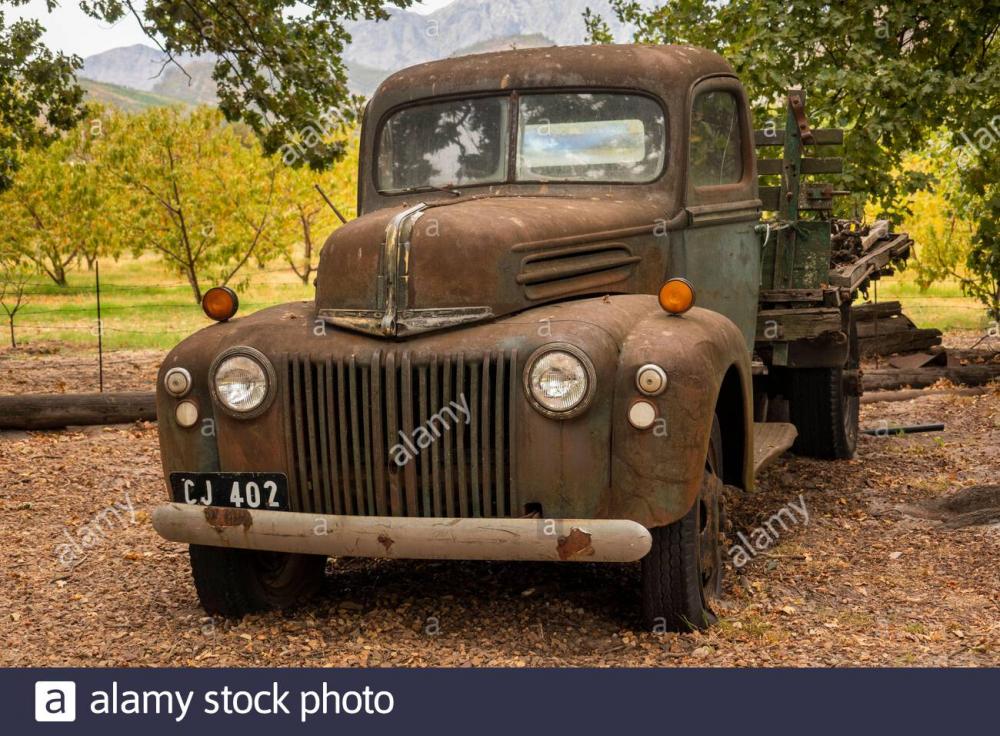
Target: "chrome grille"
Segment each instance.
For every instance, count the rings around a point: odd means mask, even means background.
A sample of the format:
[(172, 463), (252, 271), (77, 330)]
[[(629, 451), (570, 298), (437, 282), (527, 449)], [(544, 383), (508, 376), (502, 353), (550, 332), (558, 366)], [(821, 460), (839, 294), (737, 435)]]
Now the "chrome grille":
[[(377, 351), (367, 358), (321, 358), (293, 354), (284, 356), (283, 398), (292, 510), (313, 513), (359, 515), (441, 517), (498, 517), (522, 515), (515, 489), (514, 409), (517, 387), (517, 352), (513, 351), (471, 355), (415, 356), (408, 352)], [(455, 406), (468, 408), (469, 422), (464, 424), (465, 412)], [(396, 457), (407, 460), (401, 467), (395, 461)]]

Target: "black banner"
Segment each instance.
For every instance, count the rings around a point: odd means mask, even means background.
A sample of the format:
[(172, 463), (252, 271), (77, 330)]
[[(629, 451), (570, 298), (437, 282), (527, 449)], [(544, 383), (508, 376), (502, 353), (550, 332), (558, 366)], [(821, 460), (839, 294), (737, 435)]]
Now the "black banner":
[(430, 734), (617, 734), (627, 729), (650, 734), (695, 733), (919, 733), (996, 732), (994, 698), (1000, 684), (1000, 670), (461, 670), (369, 670), (11, 669), (1, 671), (4, 733), (74, 733), (115, 734), (206, 733), (272, 734), (301, 733)]

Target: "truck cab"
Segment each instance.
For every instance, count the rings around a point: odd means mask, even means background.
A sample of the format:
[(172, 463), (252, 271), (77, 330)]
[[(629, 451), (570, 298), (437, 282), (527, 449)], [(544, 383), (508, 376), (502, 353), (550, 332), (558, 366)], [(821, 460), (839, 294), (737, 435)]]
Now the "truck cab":
[[(773, 265), (784, 257), (781, 222), (762, 228), (755, 138), (745, 91), (726, 61), (710, 51), (680, 46), (588, 46), (521, 50), (448, 59), (407, 68), (384, 80), (367, 107), (361, 131), (357, 218), (336, 230), (323, 245), (314, 301), (276, 306), (233, 319), (224, 293), (215, 292), (217, 323), (185, 339), (165, 359), (158, 380), (159, 433), (170, 498), (154, 512), (154, 526), (165, 538), (189, 544), (197, 594), (208, 613), (231, 615), (294, 604), (317, 584), (328, 556), (641, 563), (643, 622), (661, 630), (708, 626), (721, 588), (724, 497), (752, 488), (755, 467), (790, 446), (797, 432), (790, 422), (765, 425), (767, 398), (790, 401), (812, 435), (838, 414), (793, 391), (787, 371), (812, 370), (844, 389), (849, 326), (839, 320), (819, 332), (760, 334), (761, 292), (801, 291), (794, 307), (829, 309), (821, 286), (781, 283)], [(810, 364), (806, 347), (832, 340), (839, 350)]]

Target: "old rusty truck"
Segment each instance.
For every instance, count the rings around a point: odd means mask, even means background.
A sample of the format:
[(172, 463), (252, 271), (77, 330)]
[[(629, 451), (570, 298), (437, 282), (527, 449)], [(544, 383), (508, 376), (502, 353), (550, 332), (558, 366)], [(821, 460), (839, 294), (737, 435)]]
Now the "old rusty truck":
[(164, 538), (187, 544), (197, 595), (207, 613), (231, 616), (294, 604), (322, 581), (328, 556), (639, 563), (642, 583), (635, 596), (646, 626), (680, 630), (710, 625), (724, 567), (726, 496), (752, 490), (756, 469), (788, 449), (822, 458), (851, 458), (857, 437), (860, 381), (850, 302), (907, 251), (909, 238), (887, 233), (862, 255), (835, 264), (831, 257), (833, 188), (805, 177), (839, 170), (840, 160), (802, 155), (811, 146), (842, 145), (842, 131), (810, 129), (801, 92), (791, 91), (782, 124), (754, 132), (746, 92), (726, 60), (707, 50), (678, 46), (609, 45), (518, 50), (447, 59), (403, 69), (383, 82), (369, 102), (360, 132), (357, 217), (332, 233), (322, 251), (313, 301), (285, 304), (236, 319), (237, 295), (222, 287), (209, 291), (202, 306), (216, 322), (183, 341), (167, 355), (158, 377), (159, 436), (170, 499), (153, 512), (154, 527)]

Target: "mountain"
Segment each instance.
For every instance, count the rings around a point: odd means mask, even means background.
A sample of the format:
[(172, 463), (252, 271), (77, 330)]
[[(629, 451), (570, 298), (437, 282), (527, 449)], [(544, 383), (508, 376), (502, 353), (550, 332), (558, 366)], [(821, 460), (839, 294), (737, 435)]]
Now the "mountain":
[[(607, 21), (616, 38), (625, 40), (628, 30), (613, 17), (608, 0), (456, 0), (427, 15), (391, 8), (387, 21), (357, 21), (344, 24), (353, 37), (344, 54), (352, 91), (369, 96), (386, 76), (405, 66), (456, 55), (536, 46), (581, 44), (587, 40), (583, 12), (588, 7)], [(183, 71), (168, 62), (162, 51), (141, 44), (109, 50), (86, 58), (80, 77), (105, 86), (88, 85), (92, 97), (126, 109), (145, 104), (213, 104), (217, 101), (215, 84), (211, 77), (214, 60), (211, 56), (179, 58)], [(129, 98), (124, 88), (153, 94), (146, 98)], [(648, 5), (651, 0), (640, 0), (641, 5)]]
[(157, 76), (163, 67), (164, 53), (152, 47), (140, 44), (130, 46), (115, 48), (98, 54), (86, 57), (79, 76), (91, 80), (146, 91), (152, 91), (158, 80)]
[(159, 107), (185, 104), (183, 100), (127, 87), (81, 78), (79, 81), (86, 93), (87, 98), (106, 107), (112, 107), (127, 112), (138, 112), (153, 107)]
[(586, 31), (583, 14), (588, 7), (607, 21), (616, 38), (625, 40), (628, 29), (613, 16), (608, 0), (456, 0), (450, 4), (426, 15), (398, 9), (387, 9), (391, 17), (384, 21), (359, 21), (347, 23), (346, 28), (353, 38), (344, 55), (348, 61), (393, 71), (414, 64), (455, 55), (458, 50), (499, 39), (542, 35), (558, 46), (586, 43)]
[(217, 101), (214, 82), (211, 77), (214, 62), (211, 57), (179, 57), (177, 61), (183, 71), (175, 64), (169, 62), (165, 53), (151, 46), (137, 45), (116, 48), (85, 58), (79, 77), (90, 98), (126, 110), (140, 109), (151, 106), (177, 104), (213, 104)]

